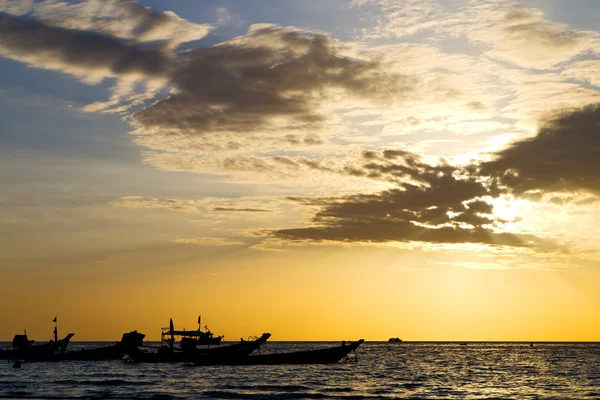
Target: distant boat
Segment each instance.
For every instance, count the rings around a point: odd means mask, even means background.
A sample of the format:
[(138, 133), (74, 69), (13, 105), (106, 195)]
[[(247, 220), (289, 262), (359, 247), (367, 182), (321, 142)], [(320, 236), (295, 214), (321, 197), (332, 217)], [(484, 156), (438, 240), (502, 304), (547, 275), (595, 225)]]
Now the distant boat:
[(398, 343), (402, 342), (402, 339), (401, 339), (397, 337), (393, 337), (389, 339), (388, 342), (393, 343)]
[(330, 347), (324, 349), (320, 349), (301, 351), (282, 353), (262, 354), (243, 356), (232, 354), (222, 356), (208, 355), (203, 355), (196, 357), (194, 364), (199, 366), (206, 365), (269, 365), (292, 364), (330, 364), (337, 363), (351, 352), (356, 350), (365, 340), (360, 338), (360, 340), (349, 344), (344, 343), (340, 346)]

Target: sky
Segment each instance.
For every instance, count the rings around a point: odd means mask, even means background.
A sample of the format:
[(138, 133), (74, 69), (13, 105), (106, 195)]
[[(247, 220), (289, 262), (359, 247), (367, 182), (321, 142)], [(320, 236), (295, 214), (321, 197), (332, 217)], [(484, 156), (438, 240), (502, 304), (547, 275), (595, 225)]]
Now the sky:
[(26, 330), (35, 341), (50, 340), (56, 315), (60, 333), (75, 332), (75, 340), (115, 340), (134, 328), (156, 341), (171, 317), (177, 329), (195, 329), (198, 314), (213, 332), (233, 341), (270, 331), (273, 340), (384, 340), (396, 336), (405, 340), (600, 341), (600, 2), (558, 0), (211, 0), (201, 1), (121, 0), (0, 0), (0, 304), (0, 341)]

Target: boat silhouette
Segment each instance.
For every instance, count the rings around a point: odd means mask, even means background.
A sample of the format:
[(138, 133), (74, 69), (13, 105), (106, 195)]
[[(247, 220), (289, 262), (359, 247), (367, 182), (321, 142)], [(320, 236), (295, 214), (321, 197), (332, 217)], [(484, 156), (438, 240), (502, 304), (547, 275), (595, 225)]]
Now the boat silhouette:
[(195, 358), (194, 364), (198, 366), (215, 365), (270, 365), (293, 364), (330, 364), (337, 363), (351, 352), (355, 351), (364, 341), (364, 338), (346, 345), (344, 341), (342, 345), (320, 349), (291, 352), (250, 355), (231, 354), (217, 355), (200, 355)]
[(53, 321), (55, 325), (53, 332), (54, 340), (50, 340), (48, 343), (40, 344), (36, 344), (34, 340), (30, 340), (27, 335), (26, 331), (22, 334), (15, 335), (12, 342), (12, 348), (5, 350), (0, 350), (0, 359), (34, 361), (53, 361), (58, 360), (65, 352), (74, 333), (70, 333), (62, 339), (58, 339), (57, 317), (54, 317)]
[(62, 339), (58, 340), (51, 340), (47, 343), (40, 344), (36, 344), (34, 340), (29, 340), (26, 333), (23, 334), (15, 335), (12, 342), (12, 348), (10, 349), (0, 351), (0, 359), (13, 360), (36, 361), (54, 361), (59, 360), (66, 350), (70, 340), (75, 334), (70, 333)]
[(270, 333), (265, 333), (253, 340), (245, 341), (236, 344), (207, 348), (196, 348), (195, 344), (187, 345), (182, 341), (182, 350), (177, 350), (169, 346), (162, 346), (156, 351), (150, 351), (137, 348), (128, 350), (127, 357), (135, 362), (152, 363), (173, 363), (177, 362), (184, 363), (193, 363), (198, 359), (202, 358), (216, 360), (223, 358), (224, 359), (232, 357), (242, 357), (247, 356), (256, 350), (270, 338)]
[(113, 360), (122, 359), (127, 353), (127, 352), (142, 346), (145, 335), (136, 331), (133, 331), (128, 333), (124, 333), (120, 342), (114, 343), (116, 344), (88, 349), (83, 349), (75, 351), (66, 351), (57, 358), (63, 360), (95, 361), (106, 360)]

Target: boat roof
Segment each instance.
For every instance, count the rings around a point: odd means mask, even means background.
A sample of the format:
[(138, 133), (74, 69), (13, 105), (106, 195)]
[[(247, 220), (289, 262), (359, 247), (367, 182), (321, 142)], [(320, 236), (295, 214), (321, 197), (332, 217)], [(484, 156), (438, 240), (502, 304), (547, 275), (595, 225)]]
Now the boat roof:
[(192, 337), (203, 337), (208, 335), (208, 333), (200, 331), (201, 330), (189, 331), (180, 331), (176, 330), (172, 331), (169, 329), (165, 331), (164, 330), (163, 335), (167, 336), (172, 334), (177, 336)]

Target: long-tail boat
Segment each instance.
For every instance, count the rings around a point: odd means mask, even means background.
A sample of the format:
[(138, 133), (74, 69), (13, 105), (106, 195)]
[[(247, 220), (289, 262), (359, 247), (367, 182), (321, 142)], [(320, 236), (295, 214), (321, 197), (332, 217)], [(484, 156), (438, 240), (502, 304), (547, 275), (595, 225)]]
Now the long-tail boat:
[(35, 344), (35, 340), (29, 340), (25, 331), (23, 335), (18, 334), (14, 336), (11, 349), (0, 351), (0, 359), (35, 361), (54, 361), (59, 359), (64, 354), (71, 339), (75, 333), (70, 333), (62, 339), (58, 340), (58, 334), (57, 317), (55, 316), (53, 320), (55, 324), (53, 335), (55, 339), (43, 344)]
[(56, 335), (55, 340), (42, 344), (35, 344), (35, 341), (29, 340), (26, 333), (21, 335), (19, 334), (14, 336), (11, 349), (0, 351), (0, 359), (34, 361), (55, 361), (60, 359), (60, 358), (65, 352), (70, 340), (75, 334), (70, 333), (62, 339), (58, 340)]
[(344, 342), (339, 346), (320, 349), (281, 353), (262, 354), (252, 355), (229, 354), (221, 355), (199, 355), (194, 360), (194, 364), (199, 366), (210, 365), (268, 365), (291, 364), (330, 364), (337, 363), (351, 352), (355, 351), (364, 341), (364, 338), (348, 344)]
[(185, 340), (182, 341), (182, 350), (180, 351), (168, 346), (161, 346), (156, 352), (144, 351), (139, 349), (127, 351), (127, 357), (136, 362), (159, 363), (172, 363), (177, 362), (192, 363), (200, 357), (224, 358), (247, 356), (266, 342), (271, 335), (269, 333), (265, 333), (254, 340), (245, 341), (235, 344), (203, 349), (196, 348), (195, 343), (188, 343), (187, 345)]
[(103, 360), (114, 360), (121, 359), (126, 355), (128, 351), (135, 349), (143, 345), (143, 340), (145, 335), (136, 331), (133, 331), (128, 333), (124, 333), (120, 342), (117, 342), (112, 345), (72, 351), (68, 351), (61, 354), (59, 358), (63, 360), (98, 361)]

